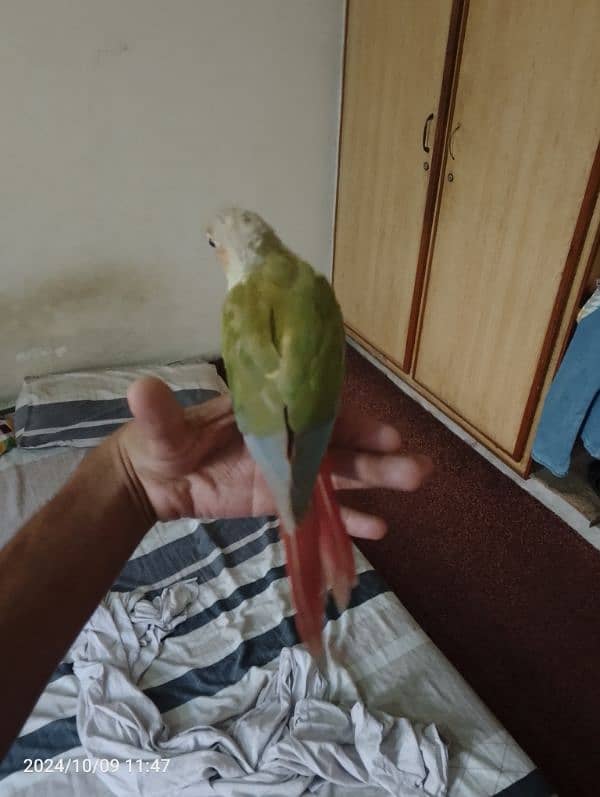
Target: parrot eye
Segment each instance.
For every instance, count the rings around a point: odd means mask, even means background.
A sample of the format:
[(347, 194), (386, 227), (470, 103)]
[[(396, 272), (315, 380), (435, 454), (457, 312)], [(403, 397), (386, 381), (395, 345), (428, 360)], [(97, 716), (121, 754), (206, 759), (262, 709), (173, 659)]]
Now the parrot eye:
[(216, 248), (216, 244), (214, 240), (210, 237), (208, 237), (208, 242), (211, 247)]

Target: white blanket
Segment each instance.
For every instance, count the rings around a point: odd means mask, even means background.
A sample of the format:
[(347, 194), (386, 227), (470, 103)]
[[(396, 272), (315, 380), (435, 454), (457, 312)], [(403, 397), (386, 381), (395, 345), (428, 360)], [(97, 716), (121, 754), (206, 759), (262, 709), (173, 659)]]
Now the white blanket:
[[(297, 795), (317, 791), (326, 782), (349, 788), (369, 786), (382, 795), (447, 795), (448, 751), (434, 724), (423, 726), (378, 711), (368, 712), (344, 667), (329, 655), (324, 675), (301, 646), (282, 649), (277, 669), (268, 672), (237, 715), (229, 709), (216, 721), (172, 733), (154, 703), (138, 688), (139, 679), (160, 652), (162, 639), (191, 613), (200, 588), (194, 580), (170, 586), (151, 602), (142, 598), (143, 589), (128, 593), (110, 593), (94, 614), (68, 653), (80, 685), (76, 723), (83, 747), (90, 759), (119, 760), (119, 765), (98, 767), (97, 774), (116, 795), (155, 795), (184, 790), (191, 795), (227, 795), (233, 797)], [(337, 705), (329, 700), (333, 693), (351, 697), (347, 703)], [(250, 689), (258, 680), (248, 679)]]

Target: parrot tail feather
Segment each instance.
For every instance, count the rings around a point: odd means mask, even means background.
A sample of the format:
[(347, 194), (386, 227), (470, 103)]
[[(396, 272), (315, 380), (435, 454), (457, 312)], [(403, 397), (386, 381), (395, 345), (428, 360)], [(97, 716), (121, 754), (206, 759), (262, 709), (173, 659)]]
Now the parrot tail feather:
[(319, 524), (314, 503), (313, 501), (300, 524), (291, 532), (284, 527), (282, 536), (286, 557), (286, 567), (291, 584), (293, 601), (296, 611), (295, 623), (300, 639), (305, 643), (310, 653), (318, 660), (322, 654), (322, 635), (324, 594), (323, 573), (318, 559), (315, 554), (319, 547)]
[(313, 496), (319, 524), (319, 550), (322, 567), (327, 585), (332, 591), (337, 608), (341, 612), (346, 609), (350, 601), (352, 588), (357, 584), (356, 572), (351, 540), (344, 526), (333, 487), (330, 464), (326, 454), (322, 461)]
[(335, 602), (340, 613), (348, 606), (353, 586), (357, 583), (356, 572), (351, 540), (344, 526), (332, 483), (330, 464), (326, 455), (322, 462), (309, 507), (302, 520), (291, 533), (281, 521), (283, 543), (285, 548), (287, 572), (291, 583), (292, 597), (296, 613), (295, 619), (298, 635), (309, 651), (317, 660), (321, 659), (323, 652), (322, 634), (326, 588), (331, 588)]

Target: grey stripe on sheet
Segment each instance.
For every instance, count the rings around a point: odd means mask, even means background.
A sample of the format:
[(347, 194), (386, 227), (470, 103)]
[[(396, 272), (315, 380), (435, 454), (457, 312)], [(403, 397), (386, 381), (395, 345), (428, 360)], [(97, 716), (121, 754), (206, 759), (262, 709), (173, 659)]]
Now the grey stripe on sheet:
[(129, 560), (125, 565), (111, 588), (112, 591), (130, 591), (140, 586), (156, 583), (167, 577), (179, 572), (196, 561), (204, 558), (214, 550), (214, 544), (208, 535), (205, 527), (200, 521), (193, 532), (164, 545), (147, 553)]
[[(204, 583), (218, 576), (224, 569), (234, 567), (265, 550), (270, 545), (277, 543), (279, 539), (278, 528), (270, 527), (256, 539), (249, 542), (232, 551), (218, 554), (212, 561), (185, 575), (185, 579), (195, 579), (200, 583)], [(148, 590), (145, 594), (146, 599), (151, 600), (162, 592), (164, 586)], [(116, 587), (112, 587), (112, 591), (131, 591), (131, 586), (123, 590), (119, 579)]]
[(85, 419), (91, 421), (127, 419), (131, 417), (126, 398), (114, 398), (116, 399), (82, 400), (76, 400), (44, 404), (22, 405), (15, 413), (15, 428), (20, 434), (26, 426), (27, 431), (36, 431), (58, 427), (67, 427)]
[(535, 769), (523, 778), (497, 793), (495, 797), (554, 797), (556, 794), (555, 790), (550, 786), (544, 778), (540, 770)]
[[(161, 712), (165, 712), (201, 695), (212, 695), (229, 685), (237, 682), (252, 667), (260, 667), (277, 657), (283, 647), (296, 644), (298, 639), (292, 617), (284, 618), (278, 625), (266, 632), (246, 640), (232, 653), (209, 666), (190, 670), (180, 677), (144, 691), (156, 704)], [(0, 765), (0, 779), (25, 766), (22, 759), (38, 757), (44, 758), (60, 754), (80, 745), (74, 717), (56, 720), (17, 739)], [(359, 583), (353, 592), (349, 608), (361, 605), (377, 595), (389, 590), (374, 570), (361, 573)], [(330, 599), (327, 609), (328, 621), (339, 616)], [(265, 590), (270, 582), (264, 578), (259, 580)]]
[(66, 675), (71, 675), (73, 672), (73, 667), (71, 662), (61, 662), (56, 668), (50, 678), (48, 684)]
[(119, 421), (99, 426), (64, 429), (38, 434), (17, 437), (18, 445), (21, 448), (38, 448), (44, 446), (56, 445), (64, 442), (90, 440), (88, 441), (101, 440), (122, 426), (125, 421)]
[[(129, 560), (112, 586), (112, 591), (130, 591), (140, 586), (154, 584), (181, 571), (206, 557), (218, 548), (223, 549), (258, 531), (262, 527), (274, 518), (266, 516), (257, 518), (217, 520), (204, 524), (200, 522), (193, 532), (142, 555)], [(263, 550), (266, 545), (259, 545), (255, 551)]]
[[(132, 417), (125, 397), (112, 399), (64, 401), (44, 404), (24, 405), (17, 410), (14, 417), (16, 433), (19, 438), (21, 447), (36, 446), (62, 439), (87, 439), (106, 436), (115, 428)], [(173, 391), (178, 401), (184, 407), (200, 403), (218, 395), (218, 391), (196, 388)], [(96, 425), (82, 427), (77, 424), (83, 422), (96, 422)], [(44, 431), (59, 428), (59, 432)], [(105, 422), (114, 420), (114, 424)], [(40, 432), (32, 435), (28, 432)]]
[(237, 589), (226, 598), (220, 599), (210, 606), (181, 623), (169, 634), (169, 638), (185, 635), (217, 619), (219, 615), (233, 610), (245, 601), (257, 596), (275, 582), (286, 576), (285, 565), (272, 568), (261, 578), (243, 585)]
[(226, 657), (209, 666), (191, 669), (179, 677), (158, 686), (147, 689), (145, 693), (157, 706), (160, 711), (164, 713), (185, 703), (199, 696), (212, 696), (224, 688), (238, 682), (251, 667), (261, 667), (276, 658), (283, 647), (291, 647), (299, 642), (292, 618), (287, 616), (277, 626), (263, 633), (244, 641), (239, 647)]
[(215, 547), (224, 549), (231, 545), (256, 532), (259, 528), (267, 523), (275, 520), (274, 516), (265, 516), (256, 517), (227, 519), (219, 519), (206, 524), (205, 529), (207, 534), (213, 542)]
[(76, 726), (76, 717), (72, 716), (50, 722), (34, 731), (17, 738), (5, 756), (0, 762), (0, 780), (25, 767), (25, 758), (33, 759), (38, 758), (44, 759), (53, 757), (79, 746), (80, 742)]

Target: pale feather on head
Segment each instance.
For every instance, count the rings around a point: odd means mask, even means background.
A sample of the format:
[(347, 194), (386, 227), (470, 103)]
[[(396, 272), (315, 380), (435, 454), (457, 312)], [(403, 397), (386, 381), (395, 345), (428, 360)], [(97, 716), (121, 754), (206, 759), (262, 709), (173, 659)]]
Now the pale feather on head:
[(209, 244), (216, 249), (217, 256), (226, 273), (227, 279), (230, 287), (244, 278), (254, 266), (257, 260), (261, 246), (268, 235), (274, 235), (272, 228), (255, 212), (235, 207), (230, 207), (222, 210), (217, 214), (214, 221), (208, 226), (206, 233)]

